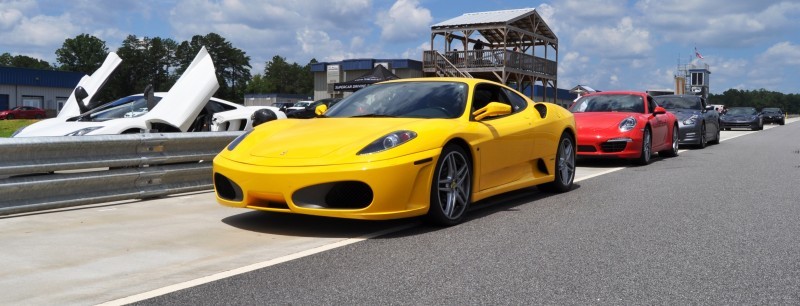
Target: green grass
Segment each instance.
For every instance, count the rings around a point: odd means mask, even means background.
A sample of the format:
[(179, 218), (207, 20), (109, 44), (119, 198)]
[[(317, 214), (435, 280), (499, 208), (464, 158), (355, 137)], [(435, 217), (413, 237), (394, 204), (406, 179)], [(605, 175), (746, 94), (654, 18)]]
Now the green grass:
[(22, 127), (27, 126), (40, 120), (26, 119), (16, 119), (14, 120), (0, 120), (0, 138), (5, 138), (9, 137), (17, 130)]

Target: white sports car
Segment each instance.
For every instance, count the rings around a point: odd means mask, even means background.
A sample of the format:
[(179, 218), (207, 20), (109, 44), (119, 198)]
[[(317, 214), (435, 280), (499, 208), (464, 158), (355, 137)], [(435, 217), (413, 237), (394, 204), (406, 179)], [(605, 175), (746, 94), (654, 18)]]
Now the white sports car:
[(286, 118), (285, 114), (275, 107), (263, 106), (246, 107), (235, 103), (211, 97), (219, 86), (211, 58), (204, 46), (190, 65), (169, 91), (154, 93), (149, 89), (143, 94), (129, 96), (98, 106), (88, 106), (90, 100), (122, 60), (111, 51), (101, 67), (90, 76), (85, 76), (78, 84), (57, 117), (40, 121), (21, 129), (14, 133), (13, 137), (100, 135), (151, 132), (234, 131), (253, 129), (253, 113), (262, 109), (267, 109), (275, 115), (270, 118), (279, 119)]

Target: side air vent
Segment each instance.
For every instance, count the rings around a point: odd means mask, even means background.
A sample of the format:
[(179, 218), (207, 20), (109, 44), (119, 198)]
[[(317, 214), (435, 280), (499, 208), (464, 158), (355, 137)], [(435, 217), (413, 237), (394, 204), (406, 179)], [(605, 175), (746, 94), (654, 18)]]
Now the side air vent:
[(534, 107), (539, 113), (541, 118), (546, 118), (547, 114), (547, 108), (545, 105), (541, 104), (535, 104)]

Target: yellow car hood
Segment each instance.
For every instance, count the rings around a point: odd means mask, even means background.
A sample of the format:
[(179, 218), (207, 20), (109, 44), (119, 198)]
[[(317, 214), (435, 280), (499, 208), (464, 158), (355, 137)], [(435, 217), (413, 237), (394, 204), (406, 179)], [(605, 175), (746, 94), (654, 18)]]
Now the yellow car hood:
[[(305, 120), (297, 119), (277, 120), (259, 126), (232, 151), (225, 149), (220, 156), (236, 161), (249, 164), (277, 166), (301, 166), (342, 164), (382, 160), (415, 153), (440, 147), (449, 134), (440, 131), (452, 131), (456, 120), (440, 119), (397, 118), (318, 118)], [(359, 151), (374, 141), (388, 134), (400, 130), (410, 130), (419, 134), (417, 138), (389, 150), (370, 154), (356, 155)]]

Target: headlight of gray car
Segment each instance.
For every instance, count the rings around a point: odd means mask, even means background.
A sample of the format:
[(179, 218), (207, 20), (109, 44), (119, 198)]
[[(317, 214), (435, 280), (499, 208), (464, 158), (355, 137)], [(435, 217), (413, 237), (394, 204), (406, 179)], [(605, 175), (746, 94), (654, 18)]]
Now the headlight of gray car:
[(698, 118), (698, 115), (692, 115), (692, 116), (682, 121), (684, 122), (681, 122), (685, 125), (694, 125), (696, 122)]

